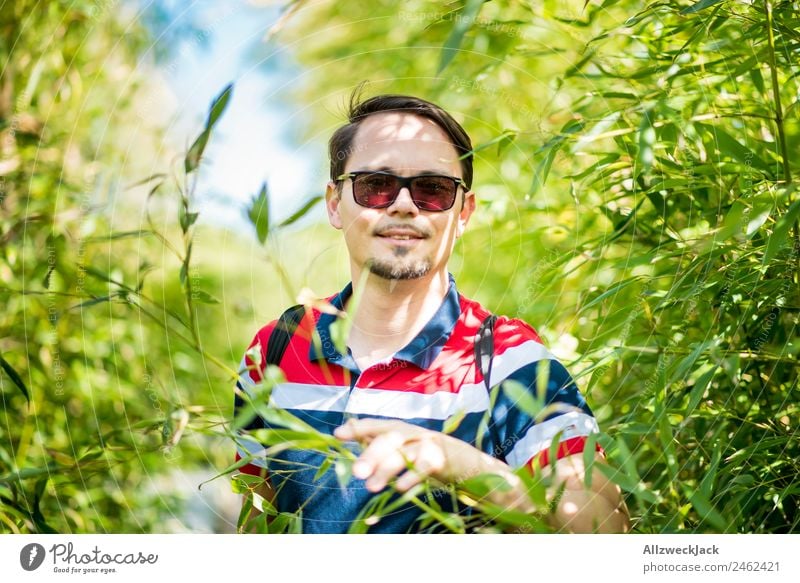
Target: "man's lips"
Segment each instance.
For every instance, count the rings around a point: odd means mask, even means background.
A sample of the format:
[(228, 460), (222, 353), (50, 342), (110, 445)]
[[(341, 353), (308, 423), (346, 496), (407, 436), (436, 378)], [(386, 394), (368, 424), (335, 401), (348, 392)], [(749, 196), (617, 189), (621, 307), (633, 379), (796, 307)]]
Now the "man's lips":
[(396, 240), (418, 240), (427, 238), (427, 235), (419, 231), (412, 229), (403, 229), (393, 228), (391, 229), (385, 229), (376, 233), (376, 236)]

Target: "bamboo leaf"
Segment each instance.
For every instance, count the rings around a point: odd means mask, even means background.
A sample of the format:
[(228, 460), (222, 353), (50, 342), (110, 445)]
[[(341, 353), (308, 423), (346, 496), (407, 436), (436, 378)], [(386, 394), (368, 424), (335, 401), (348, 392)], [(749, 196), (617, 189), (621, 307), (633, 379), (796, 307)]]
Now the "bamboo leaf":
[(726, 155), (748, 167), (753, 167), (768, 175), (772, 175), (772, 171), (769, 165), (763, 160), (755, 155), (754, 148), (743, 145), (732, 136), (720, 127), (701, 124), (696, 124), (698, 128), (702, 129), (710, 140), (715, 149), (722, 155)]
[(2, 368), (12, 381), (22, 393), (28, 402), (30, 402), (30, 394), (26, 386), (21, 377), (14, 369), (4, 358), (0, 352), (0, 366)]
[(558, 135), (554, 137), (537, 150), (537, 154), (544, 153), (544, 157), (540, 159), (536, 167), (531, 185), (528, 192), (528, 196), (534, 196), (544, 186), (556, 155), (561, 148), (568, 137), (581, 131), (585, 125), (583, 121), (577, 120), (570, 120), (561, 129)]
[(210, 137), (210, 132), (206, 129), (198, 135), (186, 155), (184, 161), (184, 171), (188, 174), (197, 169), (207, 144)]
[(352, 468), (353, 460), (342, 457), (336, 460), (334, 467), (338, 483), (341, 488), (346, 488), (352, 478)]
[(281, 222), (278, 226), (283, 227), (290, 225), (294, 223), (303, 217), (319, 202), (324, 198), (321, 194), (313, 197), (308, 201), (298, 210), (288, 218)]
[(790, 228), (800, 216), (800, 198), (792, 203), (786, 213), (778, 219), (766, 246), (762, 263), (763, 265), (767, 265), (777, 254), (781, 250), (788, 247), (789, 243), (788, 237)]
[(654, 150), (656, 139), (656, 132), (653, 126), (654, 110), (650, 109), (644, 112), (639, 128), (639, 148), (637, 158), (640, 174), (647, 174), (652, 167), (654, 158)]
[(266, 240), (269, 233), (270, 226), (269, 221), (269, 200), (267, 184), (263, 183), (258, 194), (253, 197), (248, 212), (248, 216), (251, 222), (255, 227), (258, 240), (263, 244)]
[(212, 102), (206, 124), (206, 130), (212, 130), (227, 107), (232, 96), (233, 84), (229, 83), (223, 90)]
[(701, 0), (690, 6), (685, 8), (680, 11), (680, 15), (686, 15), (696, 13), (710, 7), (723, 1), (724, 0)]
[(188, 174), (197, 169), (211, 135), (211, 131), (216, 124), (228, 105), (232, 92), (233, 85), (229, 84), (223, 90), (213, 101), (209, 111), (204, 130), (197, 137), (190, 148), (184, 160), (184, 170)]
[(461, 12), (455, 20), (455, 24), (452, 29), (442, 48), (439, 64), (436, 75), (440, 75), (456, 55), (463, 41), (464, 36), (471, 27), (476, 19), (485, 0), (467, 0), (464, 7)]
[(720, 513), (715, 509), (713, 505), (701, 491), (696, 489), (694, 490), (684, 486), (684, 493), (703, 520), (707, 521), (715, 528), (717, 532), (725, 532), (727, 528), (727, 523)]
[(528, 388), (519, 382), (512, 380), (506, 380), (501, 385), (503, 391), (511, 402), (523, 412), (530, 417), (535, 419), (545, 406), (545, 400), (533, 396)]
[(203, 290), (197, 289), (192, 289), (192, 297), (193, 301), (195, 301), (206, 304), (219, 304), (220, 300), (211, 294)]

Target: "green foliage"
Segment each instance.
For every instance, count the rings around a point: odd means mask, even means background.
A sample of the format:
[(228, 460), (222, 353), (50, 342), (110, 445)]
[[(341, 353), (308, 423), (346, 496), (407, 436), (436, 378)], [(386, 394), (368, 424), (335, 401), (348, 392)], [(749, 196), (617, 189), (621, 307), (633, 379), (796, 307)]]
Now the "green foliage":
[[(342, 121), (331, 118), (368, 70), (374, 92), (406, 92), (430, 98), (455, 113), (475, 140), (476, 190), (481, 203), (452, 262), (461, 290), (492, 309), (530, 322), (566, 361), (599, 418), (605, 463), (584, 459), (624, 490), (637, 532), (797, 532), (800, 526), (797, 368), (800, 303), (800, 202), (797, 189), (800, 142), (800, 16), (795, 2), (710, 1), (650, 4), (613, 0), (529, 3), (468, 1), (451, 5), (415, 2), (292, 4), (277, 33), (308, 66), (308, 85), (294, 97), (309, 106), (312, 134)], [(50, 3), (45, 11), (24, 0), (0, 11), (0, 50), (8, 57), (0, 84), (0, 391), (0, 530), (10, 532), (158, 532), (180, 506), (179, 493), (161, 491), (150, 481), (177, 468), (202, 467), (208, 479), (233, 473), (247, 461), (233, 462), (230, 426), (233, 368), (254, 330), (297, 298), (298, 283), (335, 289), (342, 277), (324, 251), (334, 248), (329, 230), (283, 233), (322, 199), (314, 196), (280, 225), (270, 223), (266, 184), (247, 210), (268, 267), (254, 271), (244, 252), (222, 253), (226, 235), (201, 226), (193, 189), (206, 145), (232, 94), (228, 85), (212, 103), (200, 135), (184, 155), (180, 177), (160, 163), (123, 168), (129, 150), (154, 151), (150, 144), (126, 142), (133, 124), (141, 124), (147, 83), (135, 75), (123, 90), (118, 83), (148, 46), (147, 34), (91, 2)], [(398, 497), (392, 488), (376, 497), (352, 528), (357, 533), (404, 502), (424, 509), (423, 524), (446, 531), (545, 532), (545, 520), (489, 505), (481, 498), (497, 479), (484, 475), (450, 488), (425, 483)], [(254, 402), (241, 415), (278, 416), (286, 431), (259, 434), (271, 455), (289, 446), (321, 450), (342, 484), (350, 479), (353, 454), (329, 437)], [(256, 491), (261, 479), (238, 474), (233, 491), (246, 497), (237, 526), (263, 532), (298, 532), (299, 517), (280, 513)], [(546, 480), (520, 472), (533, 502), (547, 514)], [(437, 502), (442, 495), (474, 507), (471, 517), (449, 516)], [(252, 285), (258, 297), (225, 293)], [(523, 406), (542, 414), (542, 403), (529, 397)], [(517, 386), (502, 389), (523, 399)], [(265, 514), (249, 518), (254, 504)]]
[[(311, 29), (320, 31), (299, 50), (300, 61), (314, 66), (311, 81), (298, 98), (321, 106), (313, 132), (337, 122), (327, 112), (336, 111), (348, 90), (369, 75), (369, 91), (418, 94), (438, 102), (461, 119), (475, 140), (476, 190), (481, 203), (454, 262), (461, 288), (494, 309), (532, 322), (556, 349), (573, 338), (577, 343), (569, 364), (600, 420), (608, 463), (597, 467), (626, 491), (637, 532), (796, 532), (800, 526), (798, 507), (797, 375), (800, 256), (797, 181), (800, 128), (797, 103), (800, 54), (800, 16), (795, 2), (719, 2), (641, 3), (612, 1), (530, 4), (503, 2), (461, 4), (454, 8), (422, 1), (373, 5), (369, 28), (361, 26), (362, 8), (340, 4), (302, 12), (280, 34), (289, 42)], [(319, 87), (337, 87), (338, 92), (320, 96)]]

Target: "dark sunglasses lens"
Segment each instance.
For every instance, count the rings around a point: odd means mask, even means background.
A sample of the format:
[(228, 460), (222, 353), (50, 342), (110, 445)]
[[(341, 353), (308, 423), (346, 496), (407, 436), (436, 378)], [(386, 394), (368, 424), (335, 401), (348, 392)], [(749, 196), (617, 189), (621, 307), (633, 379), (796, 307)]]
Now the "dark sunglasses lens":
[(390, 206), (398, 194), (399, 188), (398, 180), (393, 176), (381, 174), (362, 174), (354, 177), (354, 196), (357, 202), (362, 205), (373, 208), (381, 208)]
[(412, 181), (412, 198), (420, 210), (437, 211), (447, 210), (452, 207), (457, 193), (457, 184), (451, 179), (446, 177), (430, 176), (418, 177)]

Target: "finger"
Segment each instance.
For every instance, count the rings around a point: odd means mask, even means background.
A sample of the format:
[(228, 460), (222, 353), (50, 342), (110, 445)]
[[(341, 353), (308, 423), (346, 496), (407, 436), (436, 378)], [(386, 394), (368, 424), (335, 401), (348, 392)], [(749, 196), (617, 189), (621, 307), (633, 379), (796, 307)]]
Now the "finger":
[(343, 425), (334, 429), (334, 436), (342, 440), (346, 440), (367, 441), (385, 432), (393, 429), (397, 426), (398, 422), (392, 420), (364, 418), (366, 419), (350, 419)]
[(436, 444), (429, 441), (424, 441), (417, 444), (415, 448), (413, 468), (408, 471), (399, 478), (396, 483), (396, 488), (402, 492), (406, 491), (419, 483), (424, 479), (440, 471), (444, 466), (446, 461), (444, 453), (441, 447)]
[(366, 489), (371, 492), (378, 492), (384, 489), (392, 479), (404, 470), (408, 468), (409, 462), (406, 456), (402, 450), (396, 449), (395, 451), (384, 457), (380, 461), (375, 467), (373, 473), (365, 483)]
[(353, 475), (360, 479), (366, 479), (372, 476), (378, 466), (383, 462), (391, 465), (395, 465), (402, 462), (402, 455), (399, 462), (392, 457), (399, 456), (399, 449), (403, 445), (404, 439), (403, 435), (398, 432), (391, 431), (380, 435), (374, 439), (362, 453), (353, 465)]
[(397, 479), (395, 486), (399, 492), (405, 492), (417, 485), (421, 483), (426, 476), (424, 476), (415, 470), (409, 470)]

